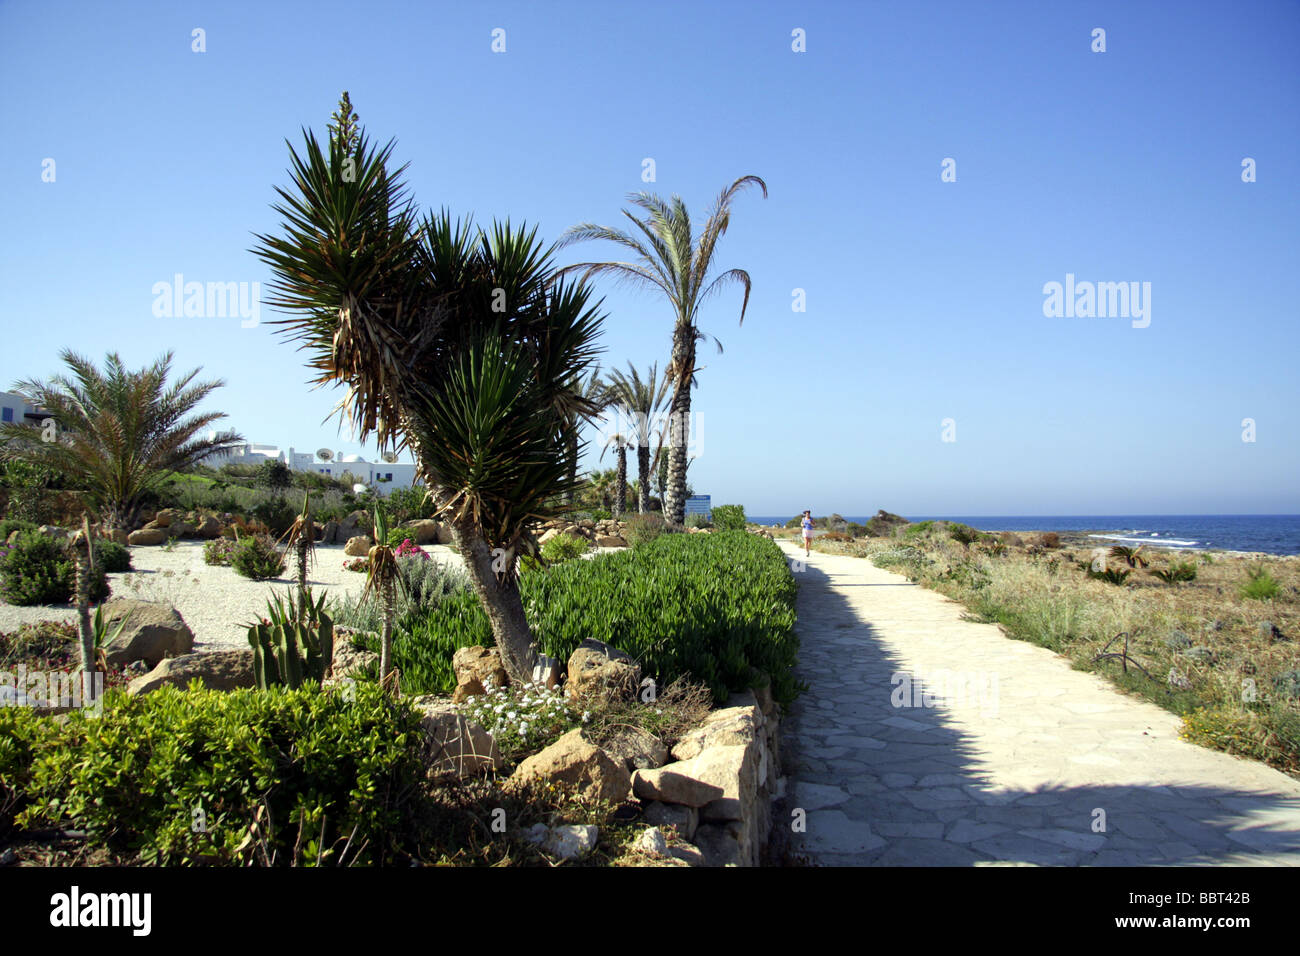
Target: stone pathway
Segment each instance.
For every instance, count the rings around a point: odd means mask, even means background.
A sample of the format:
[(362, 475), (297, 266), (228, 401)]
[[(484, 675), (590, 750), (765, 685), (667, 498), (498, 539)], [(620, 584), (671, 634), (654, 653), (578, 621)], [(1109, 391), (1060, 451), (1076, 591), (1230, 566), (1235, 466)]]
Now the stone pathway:
[[(1126, 696), (1099, 677), (1072, 669), (1065, 659), (1044, 648), (1009, 639), (995, 626), (962, 621), (963, 607), (862, 559), (813, 553), (799, 574), (798, 629), (802, 641), (798, 675), (811, 689), (796, 701), (782, 731), (787, 794), (774, 826), (789, 826), (788, 852), (814, 865), (1071, 865), (1300, 864), (1300, 782), (1262, 764), (1203, 748), (1180, 739), (1180, 719), (1146, 701)], [(788, 556), (803, 560), (802, 548), (782, 544)]]

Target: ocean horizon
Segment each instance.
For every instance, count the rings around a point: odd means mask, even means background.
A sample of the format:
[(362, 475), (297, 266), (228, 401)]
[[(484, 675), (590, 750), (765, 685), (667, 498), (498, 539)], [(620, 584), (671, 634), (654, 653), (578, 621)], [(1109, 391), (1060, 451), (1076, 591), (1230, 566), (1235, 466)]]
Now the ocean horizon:
[[(1216, 549), (1259, 552), (1282, 555), (1300, 554), (1300, 515), (1098, 515), (1044, 516), (930, 515), (902, 515), (910, 521), (940, 520), (964, 523), (985, 531), (1062, 531), (1092, 533), (1102, 542), (1131, 545), (1137, 544), (1181, 550), (1203, 550)], [(781, 516), (755, 515), (746, 517), (752, 524), (783, 525), (795, 515)], [(843, 515), (847, 521), (865, 523), (871, 516)]]

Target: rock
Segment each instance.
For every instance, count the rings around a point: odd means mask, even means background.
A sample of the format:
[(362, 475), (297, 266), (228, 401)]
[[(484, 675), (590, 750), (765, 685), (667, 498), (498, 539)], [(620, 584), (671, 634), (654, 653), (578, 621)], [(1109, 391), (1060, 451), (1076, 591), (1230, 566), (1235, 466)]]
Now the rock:
[(474, 676), (466, 681), (458, 684), (455, 689), (452, 696), (452, 703), (460, 704), (472, 697), (485, 695), (487, 692), (480, 680)]
[(439, 522), (437, 536), (437, 543), (443, 545), (450, 545), (454, 544), (454, 537), (451, 529), (449, 525)]
[(453, 656), (452, 665), (457, 678), (458, 685), (467, 683), (476, 679), (483, 689), (478, 693), (485, 692), (488, 687), (500, 688), (508, 685), (509, 681), (498, 649), (494, 647), (472, 646), (457, 649)]
[(197, 678), (207, 688), (217, 690), (230, 690), (255, 687), (255, 678), (252, 649), (243, 649), (189, 654), (164, 660), (148, 673), (134, 679), (128, 684), (128, 693), (132, 695), (145, 694), (166, 686), (186, 687), (190, 681)]
[(335, 520), (331, 519), (323, 525), (320, 543), (327, 545), (336, 543), (338, 534), (339, 522)]
[(105, 539), (123, 545), (129, 544), (129, 535), (124, 529), (118, 528), (101, 531), (100, 536)]
[(153, 668), (165, 658), (189, 654), (193, 648), (193, 633), (177, 610), (169, 604), (128, 599), (113, 599), (102, 605), (107, 634), (112, 634), (123, 620), (128, 621), (121, 632), (104, 647), (107, 665), (116, 668), (140, 659)]
[(543, 532), (541, 536), (537, 539), (539, 544), (544, 544), (548, 541), (560, 535), (560, 530), (556, 528), (552, 527)]
[(589, 530), (594, 530), (596, 526), (594, 519), (583, 519), (576, 523), (582, 528)]
[(557, 784), (576, 791), (584, 799), (593, 802), (617, 803), (627, 799), (632, 784), (626, 767), (587, 739), (581, 729), (574, 729), (540, 752), (524, 760), (510, 777), (510, 784), (523, 787), (532, 784)]
[(561, 681), (561, 661), (540, 653), (532, 670), (531, 678), (533, 683), (542, 685), (550, 689), (558, 687)]
[(642, 833), (636, 844), (637, 848), (643, 852), (656, 857), (665, 857), (669, 856), (667, 841), (662, 831), (657, 827), (650, 827)]
[(194, 533), (197, 537), (205, 539), (214, 539), (221, 536), (223, 529), (221, 522), (214, 516), (203, 516), (194, 529)]
[(344, 549), (344, 553), (349, 556), (356, 557), (362, 557), (368, 555), (371, 544), (371, 539), (365, 535), (355, 536), (348, 539)]
[(756, 706), (730, 707), (712, 712), (703, 724), (685, 734), (672, 749), (672, 756), (677, 760), (690, 760), (711, 747), (747, 745), (756, 739), (761, 719), (761, 713)]
[(674, 845), (667, 848), (670, 858), (681, 861), (691, 866), (707, 866), (707, 860), (703, 852), (695, 846), (687, 844), (688, 845)]
[(495, 740), (483, 727), (463, 716), (456, 706), (442, 699), (426, 695), (412, 699), (413, 706), (423, 714), (421, 722), (426, 744), (425, 759), (430, 775), (452, 774), (459, 777), (499, 769), (504, 761)]
[(623, 652), (597, 641), (584, 641), (572, 654), (567, 664), (566, 696), (572, 701), (591, 699), (613, 702), (634, 697), (640, 685), (640, 668)]
[(371, 527), (371, 517), (363, 510), (357, 510), (350, 513), (338, 522), (335, 540), (345, 542), (356, 535), (363, 530), (368, 538)]
[(1288, 639), (1277, 625), (1270, 621), (1266, 621), (1259, 624), (1259, 632), (1261, 637), (1271, 642), (1287, 642)]
[(365, 670), (372, 663), (378, 663), (379, 653), (354, 646), (350, 638), (336, 632), (331, 667), (331, 676), (337, 679), (347, 677)]
[(601, 535), (596, 537), (595, 542), (598, 547), (611, 548), (624, 548), (628, 547), (628, 543), (624, 538), (613, 535)]
[(714, 819), (743, 819), (744, 808), (742, 801), (751, 799), (757, 788), (757, 746), (716, 746), (691, 759), (668, 764), (660, 768), (636, 771), (632, 778), (633, 790), (638, 798), (709, 809), (701, 816)]
[(169, 539), (165, 528), (150, 528), (146, 527), (130, 533), (128, 537), (128, 544), (136, 546), (154, 546), (163, 544)]
[(1168, 674), (1167, 680), (1170, 686), (1179, 690), (1190, 690), (1193, 686), (1186, 676), (1184, 675), (1175, 668), (1171, 668)]
[(714, 823), (702, 824), (697, 831), (694, 842), (704, 856), (704, 865), (710, 867), (747, 866), (752, 865), (752, 848), (749, 844), (745, 828), (737, 821), (728, 821), (724, 823)]
[(7, 866), (13, 864), (17, 858), (15, 851), (10, 847), (6, 847), (2, 853), (0, 853), (0, 866)]
[(565, 860), (580, 858), (590, 853), (598, 843), (599, 829), (593, 825), (560, 825), (551, 827), (538, 823), (523, 832), (523, 836), (528, 842), (541, 845), (542, 849), (552, 855)]
[(682, 805), (653, 801), (646, 805), (643, 811), (643, 818), (645, 822), (659, 828), (674, 828), (679, 836), (687, 840), (692, 840), (699, 824), (699, 808)]
[(602, 743), (602, 748), (613, 757), (623, 762), (630, 772), (639, 769), (653, 769), (663, 765), (667, 761), (669, 754), (668, 749), (658, 738), (646, 731), (635, 727), (628, 727), (616, 736)]
[(439, 522), (431, 519), (423, 519), (410, 522), (406, 525), (415, 544), (419, 545), (430, 544), (436, 544), (438, 540)]

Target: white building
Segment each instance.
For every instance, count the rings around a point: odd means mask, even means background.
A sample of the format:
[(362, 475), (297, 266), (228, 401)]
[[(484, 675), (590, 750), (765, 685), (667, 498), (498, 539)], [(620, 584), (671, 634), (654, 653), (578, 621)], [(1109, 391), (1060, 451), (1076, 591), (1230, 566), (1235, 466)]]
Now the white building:
[(29, 402), (24, 396), (18, 393), (6, 392), (0, 392), (0, 421), (7, 423), (17, 423), (38, 424), (44, 416), (38, 411), (38, 407)]
[(323, 448), (315, 454), (296, 452), (292, 446), (285, 451), (278, 446), (255, 443), (247, 443), (240, 448), (210, 456), (204, 463), (218, 468), (226, 464), (260, 465), (266, 461), (279, 460), (295, 471), (312, 471), (332, 477), (340, 477), (348, 472), (381, 495), (395, 488), (410, 487), (416, 483), (416, 466), (409, 462), (372, 462), (356, 454), (340, 455)]

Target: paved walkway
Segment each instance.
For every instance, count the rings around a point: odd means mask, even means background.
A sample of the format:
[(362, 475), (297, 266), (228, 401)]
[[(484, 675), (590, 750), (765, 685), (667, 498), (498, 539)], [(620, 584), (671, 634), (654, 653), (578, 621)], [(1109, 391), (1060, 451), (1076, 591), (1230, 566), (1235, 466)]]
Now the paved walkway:
[[(962, 606), (861, 559), (813, 553), (799, 577), (800, 678), (812, 688), (796, 702), (784, 728), (787, 820), (795, 807), (805, 812), (806, 831), (789, 835), (789, 852), (816, 865), (1061, 865), (1300, 864), (1300, 782), (1271, 768), (1180, 740), (1180, 719), (1152, 704), (1124, 695), (1101, 678), (1072, 669), (1066, 660), (1043, 648), (1007, 638), (996, 626), (962, 621)], [(788, 555), (803, 559), (802, 549), (782, 544)]]

